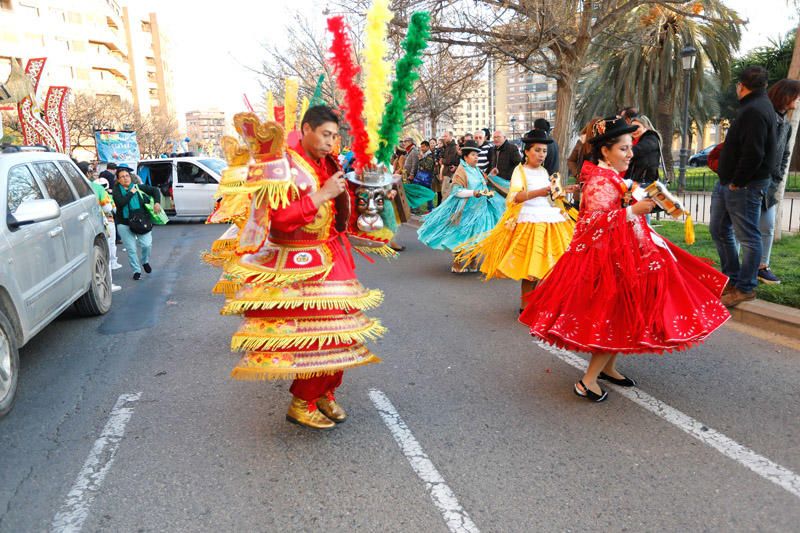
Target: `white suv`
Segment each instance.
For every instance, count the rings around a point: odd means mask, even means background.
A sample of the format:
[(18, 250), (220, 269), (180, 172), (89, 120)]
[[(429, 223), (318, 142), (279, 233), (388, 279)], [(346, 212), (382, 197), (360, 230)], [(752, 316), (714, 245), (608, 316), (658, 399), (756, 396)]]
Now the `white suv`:
[(64, 154), (40, 151), (23, 151), (12, 153), (0, 153), (0, 417), (11, 409), (17, 387), (19, 363), (17, 350), (73, 303), (79, 313), (88, 316), (104, 314), (111, 308), (111, 282), (103, 217), (96, 197), (89, 183), (74, 163)]

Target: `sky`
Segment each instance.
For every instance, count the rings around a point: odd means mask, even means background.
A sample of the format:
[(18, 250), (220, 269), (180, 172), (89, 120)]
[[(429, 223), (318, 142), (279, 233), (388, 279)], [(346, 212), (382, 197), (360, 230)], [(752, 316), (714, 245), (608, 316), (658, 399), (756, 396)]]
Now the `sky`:
[[(231, 114), (244, 109), (242, 94), (246, 94), (253, 104), (263, 98), (256, 76), (248, 67), (257, 69), (263, 56), (262, 43), (279, 43), (286, 40), (285, 28), (290, 16), (289, 4), (312, 18), (318, 15), (319, 25), (324, 24), (322, 10), (329, 6), (334, 12), (337, 4), (324, 0), (261, 0), (257, 2), (250, 0), (136, 0), (137, 9), (146, 9), (155, 12), (171, 43), (171, 62), (175, 83), (176, 107), (182, 124), (185, 111), (219, 108)], [(740, 53), (769, 43), (769, 38), (776, 39), (798, 25), (796, 9), (788, 7), (791, 2), (786, 0), (726, 0), (726, 4), (735, 9), (749, 22), (744, 31)]]

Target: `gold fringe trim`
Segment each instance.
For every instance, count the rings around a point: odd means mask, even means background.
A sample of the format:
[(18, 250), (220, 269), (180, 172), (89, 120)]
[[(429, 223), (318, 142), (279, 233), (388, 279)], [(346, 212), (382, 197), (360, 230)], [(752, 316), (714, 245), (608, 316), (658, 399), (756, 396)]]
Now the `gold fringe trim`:
[(283, 181), (270, 181), (262, 182), (259, 188), (254, 194), (255, 206), (260, 207), (266, 202), (267, 207), (271, 209), (275, 209), (288, 206), (290, 202), (290, 192), (294, 195), (299, 195), (297, 187), (293, 181), (289, 180)]
[[(212, 289), (212, 294), (221, 294), (229, 298), (233, 297), (238, 290), (240, 290), (244, 283), (242, 281), (226, 280), (221, 280), (216, 283)], [(224, 313), (220, 312), (223, 314), (230, 314), (228, 313)]]
[(399, 254), (388, 245), (384, 245), (378, 248), (366, 246), (355, 246), (356, 249), (364, 253), (375, 254), (390, 259), (395, 259)]
[(222, 268), (231, 258), (231, 254), (224, 254), (218, 253), (211, 251), (205, 251), (201, 253), (201, 259), (206, 263), (210, 265), (218, 268)]
[(213, 252), (235, 252), (238, 245), (238, 235), (233, 238), (219, 239), (215, 240), (212, 245), (211, 250)]
[(260, 284), (271, 284), (276, 286), (280, 286), (303, 281), (316, 276), (320, 276), (327, 277), (333, 267), (334, 264), (312, 271), (289, 273), (274, 271), (260, 271), (251, 269), (237, 264), (237, 265), (229, 267), (228, 271), (231, 275), (239, 277), (247, 281), (247, 283)]
[(313, 333), (297, 335), (284, 334), (274, 337), (253, 337), (246, 334), (234, 334), (231, 343), (231, 351), (270, 351), (293, 348), (302, 349), (316, 345), (321, 348), (330, 344), (340, 344), (363, 343), (370, 340), (374, 340), (384, 335), (387, 329), (381, 325), (380, 320), (372, 320), (370, 324), (359, 330), (344, 332)]
[(348, 296), (342, 297), (314, 298), (300, 298), (289, 300), (281, 300), (277, 299), (258, 301), (234, 300), (227, 303), (220, 312), (224, 315), (235, 315), (254, 310), (287, 309), (294, 309), (302, 307), (303, 309), (336, 310), (365, 310), (377, 307), (383, 302), (384, 296), (383, 292), (377, 289), (367, 291), (365, 295), (357, 297)]
[(230, 374), (233, 379), (245, 381), (262, 381), (282, 379), (308, 379), (316, 377), (332, 375), (340, 371), (370, 364), (380, 363), (382, 359), (371, 353), (365, 359), (349, 363), (345, 363), (321, 370), (314, 371), (310, 372), (306, 371), (301, 371), (289, 368), (251, 368), (235, 367)]

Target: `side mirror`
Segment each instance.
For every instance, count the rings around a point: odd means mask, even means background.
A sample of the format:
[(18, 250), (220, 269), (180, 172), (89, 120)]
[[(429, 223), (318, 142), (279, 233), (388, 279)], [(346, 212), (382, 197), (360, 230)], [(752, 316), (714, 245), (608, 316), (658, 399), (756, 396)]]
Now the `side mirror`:
[(56, 201), (52, 199), (36, 199), (24, 201), (17, 209), (9, 219), (8, 224), (9, 228), (14, 229), (23, 226), (41, 222), (58, 218), (61, 214), (60, 207)]

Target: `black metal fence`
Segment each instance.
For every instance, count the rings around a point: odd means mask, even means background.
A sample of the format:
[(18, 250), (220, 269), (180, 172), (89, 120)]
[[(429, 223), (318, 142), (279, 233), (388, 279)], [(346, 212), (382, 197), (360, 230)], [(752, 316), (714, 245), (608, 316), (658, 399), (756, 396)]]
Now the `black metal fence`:
[[(711, 192), (718, 180), (718, 175), (706, 167), (696, 169), (688, 169), (686, 177), (686, 191), (690, 191)], [(787, 179), (786, 192), (800, 192), (800, 172), (790, 172)], [(678, 186), (677, 176), (679, 171), (675, 168), (675, 179), (667, 185), (670, 190), (677, 190)]]

